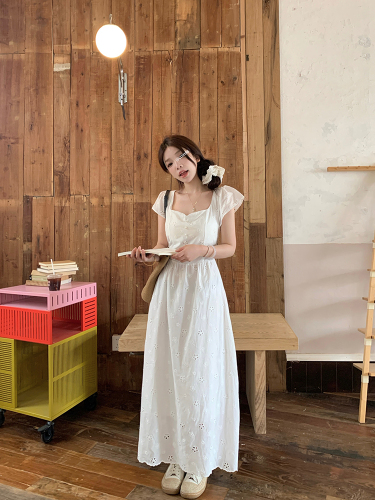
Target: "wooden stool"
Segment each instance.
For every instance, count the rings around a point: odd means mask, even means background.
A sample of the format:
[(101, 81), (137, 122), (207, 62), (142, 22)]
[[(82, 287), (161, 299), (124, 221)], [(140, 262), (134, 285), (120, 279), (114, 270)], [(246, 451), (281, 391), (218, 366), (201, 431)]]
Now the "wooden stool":
[[(255, 432), (259, 434), (266, 434), (266, 350), (298, 350), (298, 339), (282, 315), (278, 313), (232, 313), (231, 318), (236, 350), (241, 351), (246, 351), (246, 391)], [(140, 352), (144, 351), (147, 321), (147, 314), (137, 314), (133, 318), (119, 339), (119, 351), (126, 352)]]

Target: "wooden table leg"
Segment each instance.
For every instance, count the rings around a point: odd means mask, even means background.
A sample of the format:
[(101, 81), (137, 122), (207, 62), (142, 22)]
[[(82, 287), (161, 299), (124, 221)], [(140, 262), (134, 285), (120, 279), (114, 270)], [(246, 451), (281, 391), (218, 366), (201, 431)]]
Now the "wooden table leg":
[(266, 351), (246, 351), (246, 391), (254, 428), (256, 434), (266, 434)]

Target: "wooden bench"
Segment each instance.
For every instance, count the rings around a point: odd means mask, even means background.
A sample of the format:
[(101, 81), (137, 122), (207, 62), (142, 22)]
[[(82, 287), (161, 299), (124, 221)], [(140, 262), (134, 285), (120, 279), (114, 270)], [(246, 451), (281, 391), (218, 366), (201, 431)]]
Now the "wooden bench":
[[(298, 339), (282, 315), (277, 313), (232, 313), (231, 318), (235, 342), (236, 350), (241, 351), (246, 351), (246, 392), (255, 432), (261, 434), (266, 434), (266, 351), (275, 350), (298, 350)], [(136, 314), (119, 339), (119, 352), (144, 352), (147, 318), (147, 314)]]

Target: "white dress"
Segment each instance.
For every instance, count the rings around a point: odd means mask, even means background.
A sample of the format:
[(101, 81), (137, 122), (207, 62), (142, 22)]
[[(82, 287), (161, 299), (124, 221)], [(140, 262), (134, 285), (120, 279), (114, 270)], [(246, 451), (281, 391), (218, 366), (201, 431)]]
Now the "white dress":
[[(149, 309), (144, 357), (138, 455), (138, 460), (152, 466), (163, 463), (177, 463), (184, 471), (208, 477), (216, 467), (232, 472), (238, 470), (239, 424), (239, 403), (236, 353), (227, 299), (222, 280), (216, 261), (201, 257), (191, 262), (179, 262), (171, 258), (157, 279)], [(186, 244), (216, 245), (223, 216), (233, 208), (237, 210), (242, 203), (244, 196), (230, 186), (221, 186), (214, 191), (210, 208), (186, 215), (171, 209), (175, 191), (170, 191), (166, 216), (166, 234), (170, 248), (177, 248)], [(164, 192), (160, 193), (152, 209), (164, 217)]]

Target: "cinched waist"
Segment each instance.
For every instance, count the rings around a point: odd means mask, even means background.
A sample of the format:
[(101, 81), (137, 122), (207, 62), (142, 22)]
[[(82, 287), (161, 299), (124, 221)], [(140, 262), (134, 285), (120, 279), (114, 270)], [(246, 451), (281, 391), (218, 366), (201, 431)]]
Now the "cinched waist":
[(169, 265), (182, 266), (187, 266), (185, 265), (192, 266), (196, 266), (197, 268), (203, 266), (207, 265), (212, 266), (216, 266), (216, 260), (214, 259), (207, 259), (203, 257), (198, 257), (198, 258), (190, 262), (181, 262), (175, 259), (170, 258), (168, 263)]

